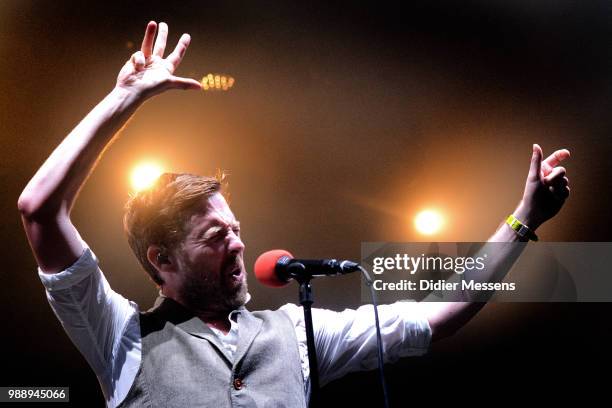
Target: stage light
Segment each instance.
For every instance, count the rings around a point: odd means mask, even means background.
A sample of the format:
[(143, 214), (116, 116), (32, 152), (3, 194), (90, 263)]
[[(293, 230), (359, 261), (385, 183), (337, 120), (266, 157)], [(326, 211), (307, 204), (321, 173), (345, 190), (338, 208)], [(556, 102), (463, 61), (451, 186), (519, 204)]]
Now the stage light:
[(158, 177), (164, 172), (161, 166), (155, 163), (148, 162), (146, 163), (142, 163), (136, 166), (132, 171), (130, 179), (131, 179), (132, 188), (136, 191), (141, 191), (146, 189), (152, 186)]
[(223, 74), (214, 74), (210, 73), (204, 76), (201, 81), (203, 91), (227, 91), (233, 87), (235, 80), (233, 77)]
[(431, 209), (427, 209), (422, 211), (417, 214), (414, 220), (415, 227), (419, 233), (426, 235), (432, 235), (440, 231), (444, 223), (444, 220), (442, 216), (438, 211)]

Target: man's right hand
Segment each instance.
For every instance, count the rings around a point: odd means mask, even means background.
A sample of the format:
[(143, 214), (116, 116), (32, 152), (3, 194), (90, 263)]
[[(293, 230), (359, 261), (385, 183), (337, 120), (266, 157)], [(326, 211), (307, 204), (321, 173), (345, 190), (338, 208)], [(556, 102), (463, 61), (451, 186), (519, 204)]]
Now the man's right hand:
[(133, 113), (146, 98), (169, 89), (201, 89), (200, 83), (193, 79), (177, 77), (173, 74), (179, 65), (191, 39), (186, 33), (181, 37), (174, 51), (164, 58), (168, 29), (166, 24), (160, 23), (156, 41), (157, 24), (151, 21), (147, 26), (141, 50), (135, 53), (120, 71), (116, 86), (70, 133), (51, 154), (26, 186), (18, 201), (18, 207), (21, 213), (25, 230), (38, 264), (45, 273), (57, 273), (73, 263), (82, 255), (84, 249), (78, 233), (70, 219), (70, 213), (77, 195), (87, 177), (118, 130), (122, 128)]
[[(201, 83), (194, 79), (179, 77), (172, 75), (180, 64), (191, 39), (188, 34), (183, 34), (179, 40), (173, 52), (163, 59), (168, 33), (168, 26), (163, 22), (159, 24), (159, 31), (156, 23), (152, 21), (147, 25), (141, 49), (132, 55), (122, 68), (117, 79), (117, 88), (124, 89), (136, 96), (145, 98), (170, 89), (186, 89), (201, 90)], [(158, 34), (155, 40), (156, 30)]]

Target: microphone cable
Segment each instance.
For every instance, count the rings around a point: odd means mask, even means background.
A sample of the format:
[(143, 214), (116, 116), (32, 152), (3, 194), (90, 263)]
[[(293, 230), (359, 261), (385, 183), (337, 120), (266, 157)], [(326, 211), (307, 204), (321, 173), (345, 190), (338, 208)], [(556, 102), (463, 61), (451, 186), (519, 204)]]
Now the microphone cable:
[(381, 336), (377, 302), (375, 290), (373, 287), (373, 282), (366, 269), (359, 265), (358, 267), (362, 274), (366, 282), (366, 284), (370, 289), (372, 303), (374, 310), (377, 341), (377, 346), (379, 371), (379, 378), (382, 388), (385, 408), (389, 408), (388, 394), (384, 372), (384, 366), (383, 351), (382, 338)]

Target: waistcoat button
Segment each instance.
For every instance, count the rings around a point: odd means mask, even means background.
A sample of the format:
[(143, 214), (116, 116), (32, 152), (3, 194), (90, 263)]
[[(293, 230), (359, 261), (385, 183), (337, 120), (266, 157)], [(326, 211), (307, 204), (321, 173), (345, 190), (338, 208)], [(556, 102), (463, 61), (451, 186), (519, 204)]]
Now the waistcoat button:
[(244, 385), (244, 383), (242, 379), (240, 378), (235, 378), (233, 382), (233, 385), (236, 390), (241, 390)]

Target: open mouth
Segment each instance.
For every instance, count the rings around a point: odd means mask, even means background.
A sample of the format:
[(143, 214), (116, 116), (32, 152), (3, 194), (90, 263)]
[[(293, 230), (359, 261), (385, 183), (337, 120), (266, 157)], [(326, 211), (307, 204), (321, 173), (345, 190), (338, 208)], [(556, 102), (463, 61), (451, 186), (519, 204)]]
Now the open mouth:
[(241, 275), (242, 271), (242, 270), (239, 264), (235, 264), (231, 270), (230, 275), (233, 277), (238, 277)]

